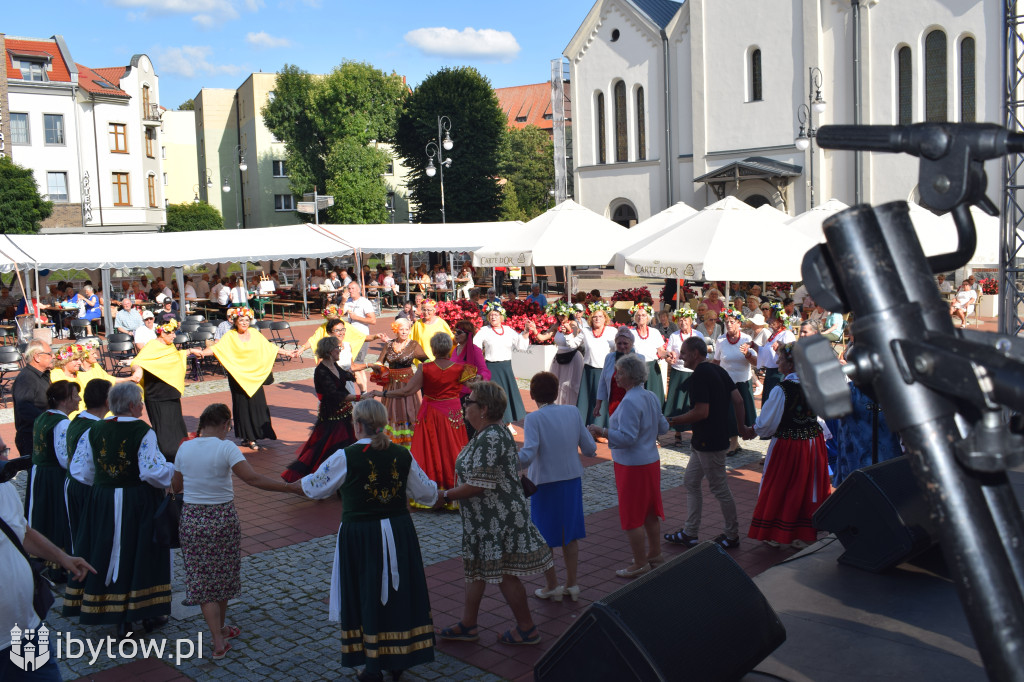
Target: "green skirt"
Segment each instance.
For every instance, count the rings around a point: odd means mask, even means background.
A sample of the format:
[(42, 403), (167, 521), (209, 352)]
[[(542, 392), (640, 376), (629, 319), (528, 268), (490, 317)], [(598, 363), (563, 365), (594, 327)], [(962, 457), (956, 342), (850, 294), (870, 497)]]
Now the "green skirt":
[(389, 578), (386, 604), (382, 604), (382, 573), (384, 568), (381, 520), (346, 521), (341, 524), (338, 537), (340, 585), (341, 593), (342, 665), (351, 668), (365, 664), (367, 672), (398, 671), (434, 661), (434, 635), (427, 585), (417, 535), (410, 514), (405, 513), (389, 519), (394, 539), (394, 552), (397, 563), (398, 581)]
[(527, 414), (521, 398), (520, 391), (509, 360), (495, 362), (487, 361), (486, 365), (491, 374), (491, 380), (503, 388), (507, 395), (508, 403), (502, 419), (503, 423), (509, 423), (523, 419)]
[(602, 369), (585, 365), (582, 376), (577, 405), (585, 425), (595, 424), (600, 427), (606, 427), (608, 422), (608, 414), (607, 399), (603, 402), (600, 414), (596, 419), (593, 415), (596, 404)]
[(782, 381), (783, 376), (781, 372), (778, 368), (766, 368), (763, 382), (762, 397), (762, 406), (766, 400), (767, 401), (772, 389)]
[(64, 482), (66, 478), (66, 471), (59, 466), (35, 466), (31, 482), (30, 492), (26, 497), (26, 507), (31, 513), (27, 515), (29, 525), (65, 552), (69, 552), (71, 547), (71, 538), (64, 495)]
[[(745, 408), (745, 425), (752, 426), (756, 420), (757, 414), (754, 402), (752, 390), (752, 382), (748, 379), (747, 381), (735, 383), (735, 387), (739, 392)], [(736, 427), (736, 419), (735, 410), (730, 400), (728, 423), (728, 434), (730, 438), (738, 436), (738, 431)]]
[(692, 374), (692, 371), (683, 371), (670, 368), (669, 373), (668, 396), (664, 405), (663, 414), (667, 419), (683, 414), (691, 409), (687, 392), (684, 386), (686, 382)]
[(115, 487), (93, 486), (75, 540), (76, 551), (96, 569), (96, 574), (88, 573), (84, 581), (69, 579), (64, 599), (63, 616), (79, 617), (82, 624), (118, 624), (171, 615), (170, 550), (153, 544), (153, 518), (164, 492), (144, 483), (123, 489), (118, 577), (106, 585), (106, 578), (110, 565), (115, 523)]
[(651, 391), (658, 398), (659, 404), (665, 405), (665, 390), (660, 367), (659, 361), (647, 361), (648, 377), (646, 385), (647, 390)]
[(91, 487), (68, 475), (66, 479), (65, 496), (73, 550), (78, 546), (74, 544), (74, 539), (79, 531), (82, 516), (91, 492)]

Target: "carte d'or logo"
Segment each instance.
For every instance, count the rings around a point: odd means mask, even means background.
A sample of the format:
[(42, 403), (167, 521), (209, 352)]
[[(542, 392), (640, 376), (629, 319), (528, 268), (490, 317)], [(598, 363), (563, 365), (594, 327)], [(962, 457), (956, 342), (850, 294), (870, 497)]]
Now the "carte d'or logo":
[(647, 276), (653, 276), (669, 278), (678, 278), (678, 267), (674, 266), (664, 266), (660, 265), (660, 261), (653, 261), (652, 265), (635, 265), (633, 269), (636, 275)]
[(49, 630), (44, 622), (37, 630), (28, 629), (21, 631), (16, 622), (11, 631), (10, 659), (13, 664), (22, 670), (28, 672), (34, 672), (38, 670), (48, 662), (50, 657), (49, 642)]
[(526, 256), (524, 252), (520, 252), (517, 261), (518, 264), (522, 265), (526, 263)]

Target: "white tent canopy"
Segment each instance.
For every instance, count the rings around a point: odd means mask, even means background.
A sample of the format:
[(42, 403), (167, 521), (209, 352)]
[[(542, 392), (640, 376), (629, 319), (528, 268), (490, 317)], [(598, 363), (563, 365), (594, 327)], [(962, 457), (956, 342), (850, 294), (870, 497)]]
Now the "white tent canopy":
[(569, 199), (528, 222), (519, 229), (509, 230), (503, 228), (501, 233), (487, 240), (474, 254), (473, 264), (478, 267), (513, 266), (597, 266), (609, 264), (628, 229)]
[(698, 211), (684, 202), (678, 202), (628, 229), (623, 238), (623, 242), (619, 247), (634, 249), (638, 248), (666, 230), (676, 227), (680, 222), (696, 214)]
[(850, 207), (837, 199), (833, 198), (813, 208), (790, 219), (787, 223), (790, 227), (819, 242), (825, 242), (822, 227), (825, 220), (835, 214)]
[(325, 233), (339, 238), (363, 252), (395, 254), (427, 251), (436, 252), (464, 252), (475, 251), (493, 234), (499, 234), (506, 231), (514, 231), (524, 224), (520, 221), (507, 222), (455, 223), (423, 225), (406, 223), (371, 225), (348, 225), (322, 224), (318, 227)]

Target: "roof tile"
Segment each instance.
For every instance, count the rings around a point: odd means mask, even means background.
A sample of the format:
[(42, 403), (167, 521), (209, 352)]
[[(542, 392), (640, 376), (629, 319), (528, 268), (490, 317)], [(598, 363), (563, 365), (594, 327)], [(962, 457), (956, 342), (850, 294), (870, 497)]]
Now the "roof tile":
[[(553, 128), (553, 120), (544, 116), (550, 116), (552, 112), (550, 97), (551, 87), (549, 82), (495, 89), (495, 93), (498, 98), (500, 107), (507, 117), (509, 125), (518, 128), (523, 128), (529, 125), (533, 125), (546, 131), (551, 132)], [(569, 83), (563, 83), (566, 100), (566, 120), (571, 121), (570, 108), (568, 104), (569, 92)]]
[(119, 80), (112, 81), (104, 76), (101, 72), (108, 72), (117, 71), (119, 75), (124, 70), (119, 68), (93, 69), (81, 64), (75, 63), (79, 71), (79, 84), (82, 89), (93, 94), (100, 94), (110, 96), (130, 98), (130, 95), (119, 88)]
[(21, 80), (23, 76), (20, 69), (14, 69), (11, 54), (45, 54), (51, 58), (51, 69), (46, 74), (49, 81), (56, 82), (71, 82), (69, 69), (55, 40), (48, 39), (9, 38), (5, 40), (6, 52), (5, 56), (7, 69), (7, 76), (9, 80)]

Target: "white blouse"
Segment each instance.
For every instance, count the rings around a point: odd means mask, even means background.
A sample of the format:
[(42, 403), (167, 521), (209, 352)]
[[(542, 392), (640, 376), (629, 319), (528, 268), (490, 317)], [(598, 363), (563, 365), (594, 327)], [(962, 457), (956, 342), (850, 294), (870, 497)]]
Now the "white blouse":
[(530, 344), (528, 336), (517, 332), (509, 326), (503, 325), (499, 334), (490, 326), (483, 326), (474, 337), (474, 344), (483, 351), (485, 361), (492, 362), (510, 361), (513, 350), (524, 351), (529, 350)]
[(600, 335), (596, 335), (589, 326), (581, 328), (581, 334), (585, 350), (584, 361), (585, 365), (599, 369), (603, 369), (606, 355), (615, 351), (614, 339), (615, 335), (615, 328), (606, 325), (602, 330)]
[(795, 341), (796, 337), (791, 331), (784, 329), (777, 334), (770, 334), (758, 350), (758, 360), (757, 364), (759, 368), (777, 368), (778, 353), (771, 348), (776, 342), (781, 346)]
[[(705, 336), (695, 329), (691, 329), (691, 333), (683, 335), (682, 330), (672, 333), (668, 341), (668, 351), (674, 353), (679, 356), (685, 340), (689, 338), (696, 337), (703, 340)], [(692, 370), (687, 369), (683, 361), (680, 359), (671, 365), (671, 369), (684, 372), (692, 372)]]
[(725, 333), (721, 336), (715, 346), (714, 359), (719, 361), (721, 367), (727, 371), (734, 382), (739, 383), (748, 381), (751, 376), (751, 367), (746, 357), (756, 357), (756, 352), (751, 345), (746, 356), (740, 352), (740, 347), (744, 344), (751, 344), (751, 339), (749, 335), (740, 332), (739, 339), (735, 344), (729, 341)]
[(648, 333), (646, 338), (640, 336), (638, 332), (635, 328), (630, 328), (634, 338), (634, 348), (637, 353), (643, 355), (646, 361), (658, 361), (657, 351), (663, 347), (665, 343), (665, 339), (658, 330), (652, 327), (647, 328)]
[(582, 345), (583, 341), (582, 333), (567, 336), (560, 331), (557, 331), (554, 336), (554, 343), (558, 353), (568, 352), (577, 349)]

